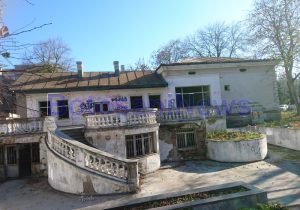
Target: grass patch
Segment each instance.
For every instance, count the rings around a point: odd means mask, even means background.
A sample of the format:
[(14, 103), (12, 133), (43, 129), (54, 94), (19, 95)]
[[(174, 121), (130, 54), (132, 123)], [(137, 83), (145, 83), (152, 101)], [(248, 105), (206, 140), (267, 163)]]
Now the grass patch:
[(296, 112), (281, 112), (281, 120), (276, 121), (266, 122), (262, 124), (258, 125), (260, 126), (267, 127), (281, 127), (285, 128), (289, 127), (296, 128), (300, 128), (300, 116), (297, 116)]
[(207, 135), (207, 140), (230, 140), (234, 141), (249, 140), (253, 140), (263, 138), (263, 135), (259, 133), (255, 132), (241, 132), (235, 131), (231, 132), (223, 131), (219, 131), (215, 132), (208, 132)]

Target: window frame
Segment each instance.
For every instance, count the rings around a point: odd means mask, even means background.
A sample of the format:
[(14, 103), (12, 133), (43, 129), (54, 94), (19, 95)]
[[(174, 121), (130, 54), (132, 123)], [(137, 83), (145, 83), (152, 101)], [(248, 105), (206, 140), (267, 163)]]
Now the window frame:
[[(134, 96), (130, 96), (130, 108), (133, 109), (143, 109), (144, 108), (144, 104), (143, 97), (144, 96), (138, 95)], [(135, 108), (133, 108), (133, 103), (131, 102), (135, 100), (132, 98), (141, 98), (141, 107)]]
[[(192, 107), (202, 106), (206, 106), (211, 104), (211, 86), (209, 85), (201, 85), (199, 86), (178, 87), (175, 87), (176, 103), (177, 108)], [(187, 90), (188, 88), (192, 89), (201, 88), (201, 91), (193, 92)], [(199, 98), (197, 101), (197, 96), (198, 98), (200, 94), (201, 97), (199, 101)], [(190, 99), (194, 100), (191, 103)], [(188, 103), (189, 104), (185, 105), (187, 101)], [(204, 90), (205, 87), (208, 90)], [(188, 97), (188, 100), (186, 100), (186, 97)], [(193, 96), (193, 98), (190, 97)], [(208, 98), (208, 100), (205, 99)], [(180, 101), (179, 99), (180, 97)], [(200, 103), (201, 101), (201, 105)]]
[[(144, 133), (131, 135), (127, 135), (125, 136), (126, 154), (126, 158), (130, 159), (131, 158), (138, 158), (146, 156), (152, 154), (156, 153), (155, 145), (154, 140), (154, 132), (150, 132), (148, 133)], [(129, 154), (129, 144), (131, 144), (131, 151)]]
[[(154, 95), (156, 94), (150, 94), (152, 95), (148, 95), (149, 103), (149, 108), (155, 108), (160, 109), (161, 107), (161, 95), (160, 94)], [(157, 107), (153, 106), (155, 107), (151, 107), (152, 103), (151, 105), (151, 101), (150, 98), (152, 97), (159, 97), (159, 100), (155, 99), (154, 100), (158, 102), (159, 102), (159, 106)], [(153, 104), (156, 105), (156, 103)]]
[[(69, 104), (68, 100), (57, 100), (57, 107), (58, 119), (61, 120), (68, 119), (70, 118), (69, 111)], [(66, 116), (62, 115), (64, 116), (60, 116), (60, 110), (58, 109), (63, 108), (65, 108), (65, 106), (67, 111), (66, 114), (65, 112)], [(67, 103), (63, 105), (59, 105), (59, 102), (63, 102), (64, 101)]]
[[(46, 100), (48, 101), (40, 101), (38, 102), (39, 106), (40, 117), (52, 116), (51, 115), (51, 105), (50, 101)], [(41, 109), (42, 109), (46, 109), (47, 111), (46, 115), (42, 114), (46, 112), (41, 111)], [(48, 105), (46, 106), (41, 106), (41, 103), (45, 103)]]
[[(196, 140), (196, 134), (195, 129), (191, 128), (181, 128), (176, 130), (176, 146), (178, 150), (183, 150), (196, 149), (197, 145)], [(188, 140), (188, 135), (191, 134), (192, 134), (193, 138), (192, 141), (193, 141), (192, 145), (189, 145)], [(183, 135), (184, 137), (184, 143), (180, 145), (179, 142), (179, 135)], [(181, 146), (182, 145), (184, 146)]]

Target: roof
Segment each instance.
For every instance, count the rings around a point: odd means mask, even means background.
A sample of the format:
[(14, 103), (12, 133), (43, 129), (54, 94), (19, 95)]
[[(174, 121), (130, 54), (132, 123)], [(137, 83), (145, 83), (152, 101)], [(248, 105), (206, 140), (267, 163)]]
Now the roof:
[(120, 73), (117, 77), (114, 72), (85, 72), (84, 77), (80, 77), (77, 72), (67, 72), (45, 73), (34, 73), (27, 72), (22, 74), (16, 81), (13, 85), (11, 89), (16, 92), (31, 93), (58, 92), (77, 91), (103, 90), (118, 89), (150, 88), (159, 87), (167, 87), (167, 83), (161, 75), (153, 71), (125, 71)]
[(238, 63), (257, 62), (275, 62), (280, 60), (276, 59), (256, 59), (238, 58), (219, 57), (203, 57), (199, 58), (190, 58), (184, 59), (174, 63), (166, 64), (162, 64), (156, 69), (158, 69), (162, 66), (168, 66), (187, 65), (208, 64), (212, 64), (231, 63)]

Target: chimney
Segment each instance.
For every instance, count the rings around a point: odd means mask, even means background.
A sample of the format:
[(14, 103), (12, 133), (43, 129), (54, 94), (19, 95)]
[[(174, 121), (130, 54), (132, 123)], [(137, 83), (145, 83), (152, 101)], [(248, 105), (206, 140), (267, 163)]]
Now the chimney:
[(121, 71), (125, 71), (125, 65), (121, 65)]
[(117, 76), (119, 76), (119, 61), (114, 61), (113, 63), (116, 77)]
[(76, 62), (77, 66), (78, 76), (80, 77), (84, 77), (84, 74), (82, 66), (82, 62), (80, 61), (78, 61)]

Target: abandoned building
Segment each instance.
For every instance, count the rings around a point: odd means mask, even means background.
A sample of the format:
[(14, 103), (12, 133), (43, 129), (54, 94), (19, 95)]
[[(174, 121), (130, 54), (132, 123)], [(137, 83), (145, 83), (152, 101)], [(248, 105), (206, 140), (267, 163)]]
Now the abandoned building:
[(258, 60), (214, 58), (206, 58), (185, 60), (179, 63), (161, 65), (154, 71), (120, 71), (118, 62), (114, 62), (114, 72), (85, 72), (81, 62), (77, 62), (77, 72), (35, 73), (37, 74), (24, 73), (17, 79), (12, 88), (16, 95), (17, 102), (16, 111), (20, 118), (0, 121), (0, 178), (8, 178), (32, 175), (36, 176), (47, 175), (50, 185), (55, 189), (70, 193), (105, 194), (127, 192), (135, 192), (139, 186), (139, 174), (147, 174), (159, 169), (162, 161), (172, 161), (196, 158), (205, 158), (205, 140), (206, 130), (226, 130), (226, 121), (232, 116), (238, 117), (250, 116), (252, 123), (261, 120), (268, 120), (278, 117), (278, 101), (274, 68), (278, 64), (278, 60)]

